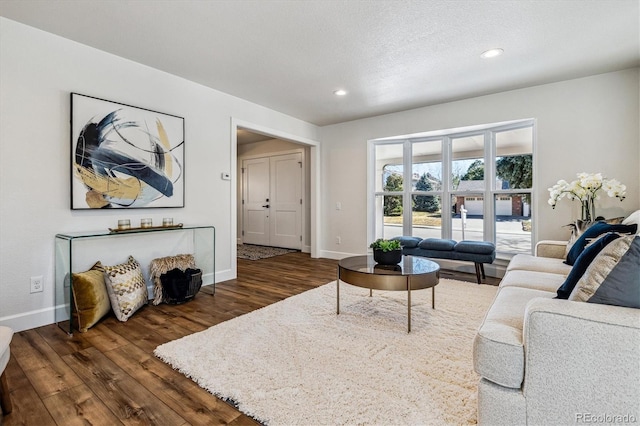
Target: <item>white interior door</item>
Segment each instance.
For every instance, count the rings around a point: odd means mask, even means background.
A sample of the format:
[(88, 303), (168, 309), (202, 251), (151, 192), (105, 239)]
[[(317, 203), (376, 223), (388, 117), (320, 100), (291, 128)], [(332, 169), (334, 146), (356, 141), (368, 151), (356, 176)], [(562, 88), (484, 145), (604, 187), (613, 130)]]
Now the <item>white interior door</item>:
[(293, 154), (276, 156), (270, 158), (271, 179), (270, 184), (270, 230), (270, 245), (278, 247), (301, 249), (302, 185), (302, 158), (300, 153)]
[(269, 158), (259, 158), (253, 159), (243, 160), (243, 242), (248, 244), (269, 245), (270, 241), (269, 234), (269, 217), (270, 165)]
[(302, 248), (302, 153), (297, 153), (260, 158), (243, 160), (243, 243), (298, 249)]

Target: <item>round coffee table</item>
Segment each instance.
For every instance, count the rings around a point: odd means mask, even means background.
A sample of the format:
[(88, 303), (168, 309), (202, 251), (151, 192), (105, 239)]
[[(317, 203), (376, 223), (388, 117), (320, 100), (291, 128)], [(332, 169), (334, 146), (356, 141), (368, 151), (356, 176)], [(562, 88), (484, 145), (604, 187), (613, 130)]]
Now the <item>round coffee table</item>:
[(337, 314), (340, 314), (340, 281), (356, 286), (370, 289), (370, 296), (372, 296), (372, 290), (407, 291), (408, 321), (408, 332), (411, 332), (411, 291), (421, 289), (432, 288), (432, 308), (435, 309), (435, 287), (439, 282), (439, 274), (440, 268), (438, 264), (422, 257), (404, 256), (399, 264), (390, 266), (379, 265), (373, 260), (373, 256), (358, 256), (345, 258), (339, 261), (338, 266), (337, 287)]

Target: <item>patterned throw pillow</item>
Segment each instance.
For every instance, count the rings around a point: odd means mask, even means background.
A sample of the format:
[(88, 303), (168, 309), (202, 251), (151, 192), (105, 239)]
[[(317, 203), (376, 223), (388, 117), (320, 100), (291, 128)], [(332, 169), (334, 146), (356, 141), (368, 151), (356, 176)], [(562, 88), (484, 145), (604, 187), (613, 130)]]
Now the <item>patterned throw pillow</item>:
[(122, 264), (111, 266), (104, 266), (99, 263), (97, 265), (104, 271), (105, 282), (113, 310), (119, 321), (127, 321), (137, 310), (148, 302), (148, 295), (146, 286), (139, 263), (130, 255), (128, 261)]
[(85, 332), (94, 325), (105, 315), (109, 312), (111, 308), (110, 301), (105, 284), (104, 273), (99, 267), (99, 261), (88, 271), (72, 274), (73, 310), (73, 316), (80, 332)]
[(569, 297), (569, 300), (612, 305), (636, 308), (640, 308), (640, 237), (633, 235), (628, 235), (617, 239), (606, 246), (597, 256), (579, 281)]

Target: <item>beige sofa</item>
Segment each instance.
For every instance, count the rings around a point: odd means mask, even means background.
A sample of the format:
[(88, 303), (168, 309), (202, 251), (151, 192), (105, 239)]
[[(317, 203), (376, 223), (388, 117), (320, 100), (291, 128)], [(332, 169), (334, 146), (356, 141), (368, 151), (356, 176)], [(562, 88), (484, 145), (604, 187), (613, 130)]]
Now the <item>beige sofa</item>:
[(572, 267), (563, 263), (566, 242), (544, 241), (537, 244), (535, 256), (519, 254), (511, 260), (496, 296), (474, 340), (474, 369), (481, 377), (478, 389), (478, 423), (485, 425), (531, 425), (609, 423), (640, 423), (640, 309), (553, 299)]

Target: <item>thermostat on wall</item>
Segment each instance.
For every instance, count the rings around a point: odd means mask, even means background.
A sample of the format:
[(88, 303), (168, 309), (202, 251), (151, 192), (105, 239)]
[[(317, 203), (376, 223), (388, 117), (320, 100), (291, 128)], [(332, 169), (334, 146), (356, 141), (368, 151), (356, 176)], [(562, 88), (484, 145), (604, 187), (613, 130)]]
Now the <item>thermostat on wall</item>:
[(221, 179), (224, 180), (231, 180), (230, 174), (226, 172), (222, 172), (221, 175)]

